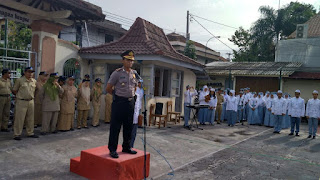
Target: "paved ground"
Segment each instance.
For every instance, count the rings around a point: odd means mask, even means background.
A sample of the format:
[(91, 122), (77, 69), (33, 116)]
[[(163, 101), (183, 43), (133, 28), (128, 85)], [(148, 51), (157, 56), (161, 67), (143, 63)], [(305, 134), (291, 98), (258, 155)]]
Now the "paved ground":
[[(151, 164), (150, 179), (319, 179), (320, 175), (320, 158), (318, 154), (320, 150), (320, 143), (318, 139), (314, 140), (306, 140), (306, 127), (303, 127), (302, 137), (288, 137), (286, 132), (279, 135), (272, 134), (272, 129), (259, 126), (246, 126), (238, 125), (232, 128), (223, 124), (214, 126), (202, 126), (204, 130), (189, 131), (177, 125), (171, 125), (171, 128), (164, 128), (158, 129), (154, 127), (148, 128), (147, 135), (148, 144), (147, 148), (151, 155)], [(0, 133), (0, 179), (84, 179), (79, 176), (69, 172), (69, 159), (80, 155), (80, 151), (86, 149), (104, 145), (107, 144), (109, 131), (109, 124), (103, 124), (97, 128), (85, 129), (45, 136), (42, 136), (38, 139), (33, 139), (25, 138), (19, 142), (12, 140), (12, 133)], [(142, 141), (137, 137), (136, 144), (136, 148), (143, 149)], [(163, 157), (165, 157), (175, 171), (172, 175), (167, 175), (171, 170), (169, 166)], [(138, 136), (142, 136), (142, 129), (139, 129)], [(35, 132), (38, 133), (39, 129)]]

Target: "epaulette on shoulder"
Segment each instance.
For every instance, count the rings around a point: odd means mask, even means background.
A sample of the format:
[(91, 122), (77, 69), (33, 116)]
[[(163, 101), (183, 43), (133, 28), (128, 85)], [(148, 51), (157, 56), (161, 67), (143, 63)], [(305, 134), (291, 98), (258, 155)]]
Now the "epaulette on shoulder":
[(123, 69), (121, 68), (119, 68), (114, 71), (119, 71)]

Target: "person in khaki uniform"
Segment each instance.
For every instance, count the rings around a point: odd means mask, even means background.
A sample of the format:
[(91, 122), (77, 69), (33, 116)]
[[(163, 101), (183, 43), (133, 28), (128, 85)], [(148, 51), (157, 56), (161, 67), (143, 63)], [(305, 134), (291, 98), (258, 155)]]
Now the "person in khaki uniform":
[(92, 122), (92, 126), (95, 127), (99, 126), (99, 122), (100, 112), (101, 101), (100, 98), (102, 94), (101, 79), (99, 78), (98, 77), (95, 81), (94, 87), (93, 87), (91, 95), (92, 97), (92, 103), (94, 111)]
[(10, 132), (8, 128), (8, 123), (10, 114), (11, 100), (10, 94), (11, 94), (12, 87), (10, 79), (10, 74), (12, 73), (8, 70), (10, 69), (3, 69), (2, 72), (2, 76), (0, 79), (0, 123), (1, 131), (4, 132)]
[(88, 128), (87, 123), (88, 114), (90, 109), (90, 89), (89, 84), (90, 80), (88, 80), (84, 79), (82, 85), (80, 89), (79, 87), (78, 99), (77, 108), (78, 112), (77, 123), (77, 128), (80, 129), (82, 128), (80, 127), (87, 128)]
[(24, 76), (16, 80), (16, 81), (13, 88), (13, 92), (16, 96), (16, 102), (15, 111), (16, 109), (14, 124), (14, 139), (17, 140), (21, 140), (21, 136), (23, 128), (24, 123), (27, 123), (25, 124), (26, 126), (27, 136), (30, 137), (34, 138), (38, 138), (38, 136), (34, 134), (34, 96), (36, 85), (36, 80), (32, 78), (34, 71), (32, 67), (27, 67), (24, 72)]
[(57, 122), (60, 109), (60, 103), (59, 94), (62, 94), (64, 90), (63, 89), (58, 83), (58, 78), (59, 78), (57, 73), (52, 73), (51, 72), (50, 77), (46, 83), (44, 85), (39, 94), (40, 94), (40, 98), (43, 103), (42, 104), (42, 124), (41, 135), (45, 135), (49, 132), (53, 133), (57, 133), (56, 126), (57, 126)]
[(60, 113), (58, 122), (57, 129), (64, 132), (65, 131), (69, 131), (69, 130), (73, 131), (73, 126), (75, 110), (75, 100), (78, 94), (77, 89), (74, 85), (74, 80), (75, 80), (73, 76), (70, 76), (67, 80), (67, 84), (63, 85), (62, 87), (64, 91), (61, 97)]
[(112, 108), (113, 96), (111, 94), (107, 93), (105, 97), (105, 118), (104, 122), (106, 123), (110, 123), (111, 119), (111, 108), (112, 110), (111, 106)]
[(222, 108), (224, 102), (224, 98), (222, 94), (222, 90), (220, 88), (217, 93), (217, 105), (216, 109), (217, 115), (218, 120), (217, 118), (217, 124), (220, 124), (221, 120)]
[(37, 80), (35, 93), (35, 97), (34, 101), (35, 105), (34, 114), (34, 121), (35, 129), (37, 126), (41, 126), (42, 122), (42, 101), (40, 100), (39, 93), (43, 87), (44, 84), (46, 83), (48, 75), (45, 71), (43, 71), (39, 73), (39, 76)]

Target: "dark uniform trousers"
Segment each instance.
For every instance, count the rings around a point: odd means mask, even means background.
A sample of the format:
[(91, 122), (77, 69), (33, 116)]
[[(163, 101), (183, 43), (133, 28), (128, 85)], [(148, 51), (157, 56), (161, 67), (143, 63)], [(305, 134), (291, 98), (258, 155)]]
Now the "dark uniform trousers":
[(117, 150), (119, 135), (121, 127), (122, 123), (123, 125), (123, 142), (122, 147), (125, 151), (126, 150), (130, 149), (131, 133), (132, 133), (133, 123), (134, 106), (135, 102), (134, 98), (126, 98), (114, 95), (115, 97), (112, 104), (111, 119), (110, 127), (110, 131), (108, 147), (110, 152), (116, 151)]

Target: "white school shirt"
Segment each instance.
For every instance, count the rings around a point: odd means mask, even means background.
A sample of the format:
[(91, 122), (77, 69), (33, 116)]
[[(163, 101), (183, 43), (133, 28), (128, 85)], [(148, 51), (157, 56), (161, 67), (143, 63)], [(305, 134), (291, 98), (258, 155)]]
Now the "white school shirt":
[(184, 102), (186, 103), (190, 103), (190, 105), (192, 101), (192, 97), (193, 97), (199, 94), (197, 92), (195, 89), (194, 92), (189, 91), (191, 90), (186, 90), (188, 91), (185, 91), (184, 96)]
[(286, 111), (288, 111), (291, 98), (288, 97), (287, 100), (285, 97), (284, 99), (286, 103)]
[(209, 103), (205, 102), (205, 95), (206, 97), (209, 93), (209, 91), (206, 92), (202, 91), (199, 96), (199, 105), (209, 105)]
[(237, 98), (234, 96), (227, 96), (226, 99), (226, 104), (227, 102), (226, 106), (226, 110), (238, 111), (237, 110)]
[(254, 97), (249, 100), (249, 104), (248, 104), (250, 108), (254, 108), (257, 109), (259, 105), (259, 102), (257, 96), (255, 99)]
[(211, 98), (209, 102), (209, 106), (212, 107), (216, 107), (217, 105), (217, 97), (215, 96), (216, 97), (211, 97)]
[(272, 107), (272, 102), (274, 98), (268, 97), (270, 98), (266, 98), (266, 108), (268, 109)]
[(284, 98), (281, 97), (280, 99), (277, 97), (273, 99), (271, 109), (272, 107), (272, 111), (271, 112), (275, 115), (279, 115), (286, 114), (286, 109), (285, 105), (286, 105)]
[(241, 109), (243, 109), (245, 104), (244, 100), (244, 96), (243, 94), (241, 98), (240, 95), (237, 95), (237, 105), (241, 107)]
[(318, 99), (309, 99), (307, 103), (306, 114), (306, 116), (309, 116), (311, 118), (320, 118), (320, 100)]
[(257, 96), (258, 106), (266, 107), (265, 106), (265, 101), (263, 97), (259, 98)]
[(305, 114), (305, 105), (304, 98), (303, 100), (300, 96), (299, 98), (293, 97), (295, 98), (291, 98), (290, 102), (289, 100), (288, 110), (288, 114), (292, 116), (290, 117), (303, 117)]

